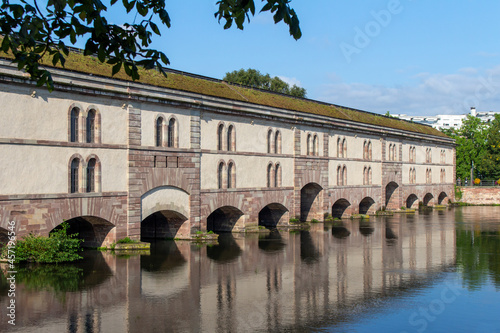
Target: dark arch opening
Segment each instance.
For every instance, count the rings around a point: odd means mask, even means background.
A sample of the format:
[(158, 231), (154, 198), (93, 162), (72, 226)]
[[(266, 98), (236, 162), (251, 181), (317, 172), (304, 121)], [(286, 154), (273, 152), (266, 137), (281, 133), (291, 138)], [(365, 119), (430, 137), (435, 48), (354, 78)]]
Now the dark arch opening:
[(167, 210), (163, 210), (154, 213), (150, 215), (143, 220), (141, 224), (141, 239), (173, 239), (182, 225), (187, 219), (184, 215), (179, 213), (175, 211)]
[(395, 210), (399, 208), (398, 205), (397, 199), (399, 191), (399, 186), (398, 184), (394, 182), (390, 182), (386, 187), (386, 192), (385, 205), (387, 209), (390, 209)]
[(438, 197), (438, 204), (442, 204), (444, 200), (448, 197), (446, 193), (445, 192), (441, 192), (439, 196)]
[(321, 186), (315, 183), (310, 183), (301, 188), (301, 208), (300, 221), (303, 222), (316, 218), (317, 219), (322, 219), (320, 194), (322, 190)]
[(375, 202), (371, 197), (366, 197), (360, 202), (359, 207), (359, 214), (366, 214), (370, 211), (369, 210)]
[(281, 204), (277, 203), (271, 203), (263, 208), (259, 213), (258, 220), (258, 224), (267, 228), (271, 229), (276, 227), (279, 222), (288, 210), (288, 209)]
[(424, 196), (423, 203), (424, 206), (428, 206), (429, 202), (435, 197), (430, 193), (428, 193)]
[(217, 209), (208, 216), (207, 221), (207, 230), (217, 233), (231, 232), (234, 226), (241, 216), (243, 216), (243, 212), (238, 209), (234, 207), (229, 206), (225, 206)]
[(362, 235), (367, 237), (371, 235), (374, 231), (375, 230), (372, 226), (369, 221), (363, 220), (361, 220), (359, 226), (359, 230)]
[[(82, 239), (82, 247), (86, 248), (101, 247), (108, 233), (115, 226), (107, 220), (98, 217), (90, 216), (83, 216), (81, 217), (76, 217), (66, 221), (68, 225), (67, 233), (68, 235), (77, 234), (77, 238)], [(52, 229), (50, 233), (61, 229), (61, 224)]]
[(217, 262), (224, 263), (230, 262), (235, 260), (241, 255), (242, 251), (238, 244), (236, 242), (234, 236), (230, 233), (221, 233), (218, 238), (218, 244), (213, 246), (207, 247), (207, 257)]
[(8, 235), (8, 230), (3, 228), (0, 228), (0, 249), (7, 244), (9, 240)]
[(345, 199), (340, 199), (336, 201), (332, 207), (332, 217), (335, 218), (341, 218), (345, 211), (350, 205), (349, 201), (348, 201)]
[(407, 198), (406, 203), (406, 208), (408, 208), (408, 209), (413, 207), (414, 203), (418, 200), (418, 197), (414, 194), (412, 194)]

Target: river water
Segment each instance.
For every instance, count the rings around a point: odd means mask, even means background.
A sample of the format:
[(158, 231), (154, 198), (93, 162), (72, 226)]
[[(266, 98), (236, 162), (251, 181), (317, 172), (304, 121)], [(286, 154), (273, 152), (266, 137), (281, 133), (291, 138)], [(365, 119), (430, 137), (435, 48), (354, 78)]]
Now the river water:
[(313, 224), (306, 230), (280, 230), (265, 234), (222, 234), (217, 245), (202, 245), (178, 241), (156, 241), (149, 254), (117, 255), (88, 250), (84, 252), (85, 259), (77, 264), (52, 266), (18, 267), (16, 277), (15, 326), (8, 324), (7, 307), (12, 298), (8, 296), (9, 287), (4, 274), (0, 274), (0, 331), (25, 332), (291, 332), (500, 332), (500, 207), (465, 207), (375, 218), (370, 216), (369, 221), (347, 220), (330, 224)]

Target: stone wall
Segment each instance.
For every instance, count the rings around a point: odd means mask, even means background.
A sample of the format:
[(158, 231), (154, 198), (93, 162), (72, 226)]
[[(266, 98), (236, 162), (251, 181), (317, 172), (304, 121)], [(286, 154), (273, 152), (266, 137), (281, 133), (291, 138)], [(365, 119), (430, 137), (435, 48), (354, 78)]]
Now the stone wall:
[(469, 204), (481, 205), (500, 204), (500, 187), (459, 187), (462, 192), (462, 198), (458, 201)]

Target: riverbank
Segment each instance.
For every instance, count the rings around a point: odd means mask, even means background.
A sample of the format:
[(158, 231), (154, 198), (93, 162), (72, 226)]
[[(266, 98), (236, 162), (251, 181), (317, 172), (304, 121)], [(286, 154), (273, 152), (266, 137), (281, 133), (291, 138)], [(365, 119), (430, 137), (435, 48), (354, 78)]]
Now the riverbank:
[(500, 187), (497, 186), (493, 187), (457, 187), (456, 190), (455, 196), (458, 204), (471, 205), (489, 205), (491, 206), (500, 205)]

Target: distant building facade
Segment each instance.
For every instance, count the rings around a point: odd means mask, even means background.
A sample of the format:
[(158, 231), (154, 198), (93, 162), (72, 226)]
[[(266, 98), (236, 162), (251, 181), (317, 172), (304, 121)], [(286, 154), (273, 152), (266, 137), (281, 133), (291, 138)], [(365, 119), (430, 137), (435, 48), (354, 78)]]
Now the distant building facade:
[[(400, 119), (409, 121), (430, 126), (437, 129), (449, 129), (453, 128), (456, 129), (461, 127), (463, 121), (467, 115), (447, 115), (425, 116), (409, 116), (405, 114), (395, 114), (391, 116), (393, 116)], [(495, 115), (499, 113), (494, 111), (484, 111), (478, 112), (475, 107), (471, 107), (470, 114), (471, 116), (479, 118), (483, 122), (489, 122), (494, 119)]]

